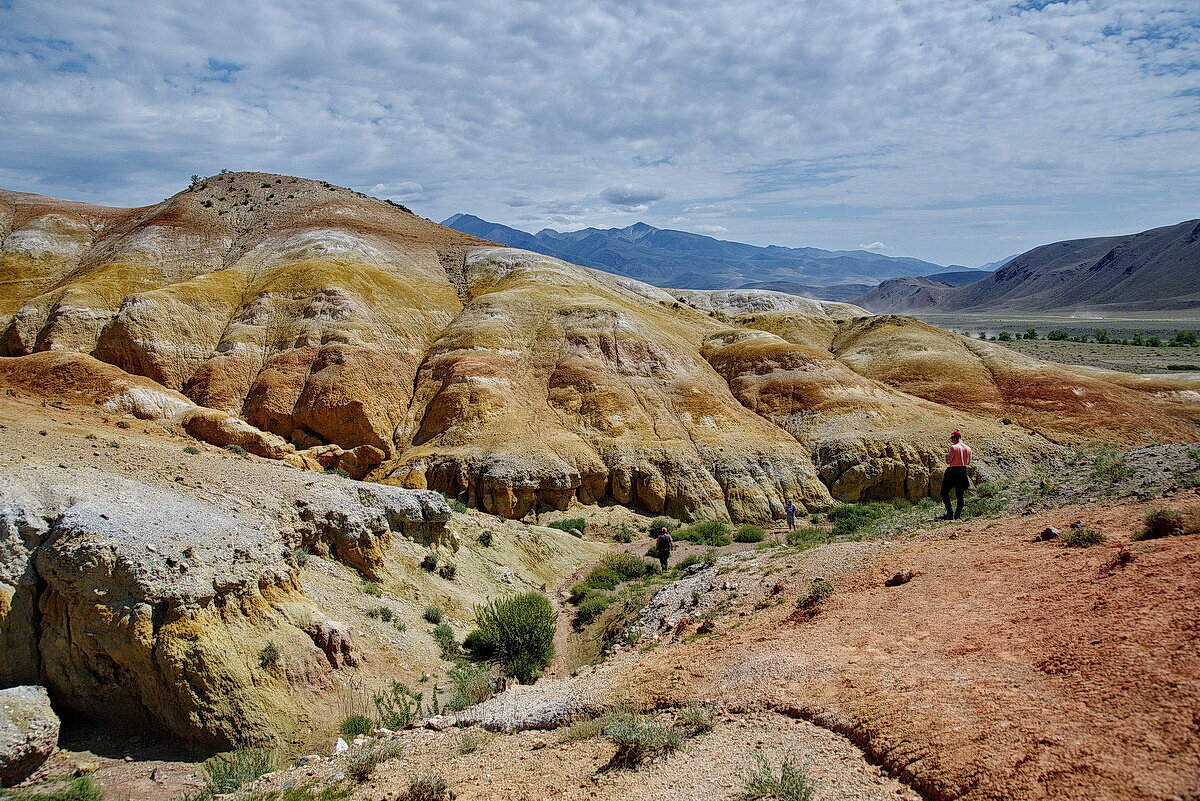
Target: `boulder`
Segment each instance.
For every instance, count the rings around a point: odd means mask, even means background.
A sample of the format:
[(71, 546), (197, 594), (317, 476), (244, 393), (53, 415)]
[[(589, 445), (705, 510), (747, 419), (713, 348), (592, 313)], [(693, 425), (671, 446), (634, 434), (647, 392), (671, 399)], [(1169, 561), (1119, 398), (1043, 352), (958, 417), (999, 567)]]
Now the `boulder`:
[(904, 569), (897, 572), (885, 581), (885, 586), (892, 587), (899, 586), (913, 580), (914, 574), (910, 569)]
[(0, 690), (0, 785), (11, 786), (30, 776), (52, 755), (57, 747), (60, 724), (59, 719), (51, 707), (47, 692), (44, 687), (27, 685)]

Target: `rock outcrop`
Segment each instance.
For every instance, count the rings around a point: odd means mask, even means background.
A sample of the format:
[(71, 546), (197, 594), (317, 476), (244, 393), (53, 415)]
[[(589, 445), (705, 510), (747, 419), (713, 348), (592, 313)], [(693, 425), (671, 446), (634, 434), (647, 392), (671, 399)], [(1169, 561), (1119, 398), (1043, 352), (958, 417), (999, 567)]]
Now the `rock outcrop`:
[(58, 717), (51, 707), (49, 698), (44, 687), (27, 685), (0, 690), (0, 786), (10, 786), (23, 780), (36, 771), (57, 749), (60, 724)]
[[(505, 518), (582, 503), (616, 502), (684, 519), (763, 520), (777, 517), (787, 496), (814, 510), (839, 500), (923, 495), (937, 485), (946, 430), (964, 427), (984, 471), (1021, 470), (1057, 444), (1094, 440), (1133, 442), (1194, 437), (1200, 401), (1181, 387), (1146, 384), (1049, 365), (898, 318), (872, 318), (862, 308), (759, 290), (667, 291), (534, 253), (501, 247), (416, 217), (402, 208), (324, 183), (256, 172), (213, 176), (153, 207), (108, 209), (1, 191), (0, 352), (19, 359), (0, 369), (0, 379), (18, 391), (31, 380), (60, 393), (95, 394), (103, 406), (149, 419), (164, 419), (200, 438), (315, 470), (337, 470), (410, 488), (433, 488)], [(75, 379), (54, 382), (65, 352), (75, 353)], [(104, 376), (103, 387), (79, 378), (78, 372)]]

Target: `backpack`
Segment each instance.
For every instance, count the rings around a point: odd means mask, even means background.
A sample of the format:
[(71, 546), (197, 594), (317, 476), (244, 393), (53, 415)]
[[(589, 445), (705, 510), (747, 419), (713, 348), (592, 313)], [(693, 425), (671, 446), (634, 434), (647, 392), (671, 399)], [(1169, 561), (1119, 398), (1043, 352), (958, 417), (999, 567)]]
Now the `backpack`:
[(656, 537), (656, 547), (659, 553), (670, 551), (673, 541), (669, 533), (663, 532)]

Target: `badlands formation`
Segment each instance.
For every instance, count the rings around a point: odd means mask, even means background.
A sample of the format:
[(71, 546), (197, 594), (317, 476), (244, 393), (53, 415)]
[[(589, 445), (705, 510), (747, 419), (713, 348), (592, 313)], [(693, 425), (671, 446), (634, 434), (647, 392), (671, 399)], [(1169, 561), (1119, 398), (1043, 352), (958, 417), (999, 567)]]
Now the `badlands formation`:
[(898, 317), (875, 318), (855, 307), (763, 291), (668, 291), (529, 252), (497, 246), (419, 218), (403, 208), (325, 183), (261, 173), (228, 173), (205, 179), (162, 203), (138, 209), (109, 208), (0, 191), (0, 343), (5, 381), (40, 392), (101, 390), (94, 402), (301, 467), (336, 470), (405, 488), (436, 490), (493, 514), (519, 519), (541, 509), (612, 502), (683, 519), (761, 521), (779, 517), (787, 497), (813, 510), (833, 502), (927, 495), (936, 485), (946, 431), (961, 427), (980, 446), (982, 474), (1019, 472), (1057, 445), (1100, 440), (1128, 444), (1194, 438), (1199, 411), (1193, 396), (1174, 384), (1075, 372)]
[[(567, 587), (614, 546), (534, 524), (545, 514), (646, 522), (625, 508), (687, 520), (771, 522), (791, 497), (811, 512), (845, 501), (924, 497), (939, 486), (947, 431), (961, 427), (979, 453), (979, 477), (1014, 478), (1078, 445), (1197, 441), (1198, 395), (1170, 381), (1049, 364), (900, 317), (765, 290), (667, 290), (451, 231), (396, 206), (327, 184), (258, 172), (215, 175), (155, 206), (123, 210), (0, 191), (0, 686), (45, 686), (57, 711), (174, 735), (205, 751), (269, 744), (290, 755), (328, 746), (335, 725), (393, 679), (415, 687), (449, 667), (421, 612), (435, 605), (459, 640), (472, 627), (474, 606), (501, 595)], [(810, 552), (763, 549), (695, 569), (645, 607), (643, 628), (662, 649), (623, 649), (610, 664), (503, 694), (493, 704), (535, 714), (527, 700), (561, 687), (662, 710), (715, 699), (724, 716), (692, 752), (700, 799), (744, 774), (766, 733), (805, 738), (839, 770), (831, 786), (868, 788), (845, 797), (1010, 798), (1073, 797), (1093, 786), (1101, 797), (1194, 798), (1194, 666), (1195, 594), (1194, 577), (1194, 536), (1125, 554), (1138, 509), (1087, 508), (1079, 516), (1125, 531), (1096, 556), (1029, 541), (1028, 525), (1068, 527), (1064, 512), (922, 532), (906, 544), (849, 542)], [(409, 732), (412, 760), (442, 767), (482, 798), (655, 798), (693, 770), (647, 774), (603, 774), (603, 744), (497, 738), (494, 752), (463, 761), (459, 733)], [(792, 602), (819, 575), (835, 581), (839, 593), (819, 617), (797, 620)], [(829, 729), (845, 733), (904, 787), (881, 777)], [(1073, 648), (1081, 636), (1093, 645), (1047, 663), (1042, 640)], [(1116, 658), (1097, 643), (1127, 629), (1137, 637)], [(882, 579), (905, 566), (917, 571), (912, 585), (884, 591)], [(699, 642), (702, 610), (723, 634)], [(1151, 680), (1170, 704), (1138, 701)], [(1172, 756), (1157, 764), (1159, 749), (1133, 739), (1161, 737)], [(1104, 608), (1102, 579), (1117, 587), (1122, 601)], [(1076, 746), (1089, 737), (1104, 741), (1096, 759)], [(489, 725), (487, 705), (460, 722)], [(1095, 702), (1091, 674), (1104, 676), (1104, 697)], [(153, 782), (127, 797), (163, 797)], [(508, 785), (481, 788), (494, 770)], [(1113, 715), (1080, 715), (1099, 703)]]

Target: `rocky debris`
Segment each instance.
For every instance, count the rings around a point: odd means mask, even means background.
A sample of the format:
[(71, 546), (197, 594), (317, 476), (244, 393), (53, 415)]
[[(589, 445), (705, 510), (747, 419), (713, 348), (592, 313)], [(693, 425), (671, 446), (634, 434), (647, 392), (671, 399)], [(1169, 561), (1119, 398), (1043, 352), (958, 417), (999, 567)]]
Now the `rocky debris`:
[(10, 786), (24, 780), (40, 767), (57, 749), (60, 721), (51, 707), (48, 695), (44, 687), (27, 685), (0, 690), (0, 786)]
[(908, 569), (902, 569), (894, 574), (884, 582), (885, 586), (892, 587), (900, 586), (909, 582), (914, 578), (914, 572)]
[(1048, 541), (1059, 537), (1063, 532), (1055, 526), (1049, 526), (1045, 528), (1035, 536), (1034, 541)]
[(532, 685), (514, 685), (502, 693), (484, 702), (457, 713), (455, 723), (459, 726), (479, 726), (491, 731), (508, 733), (528, 730), (557, 728), (578, 720), (597, 716), (608, 710), (613, 701), (599, 686), (592, 674), (585, 683), (584, 678), (543, 679)]

